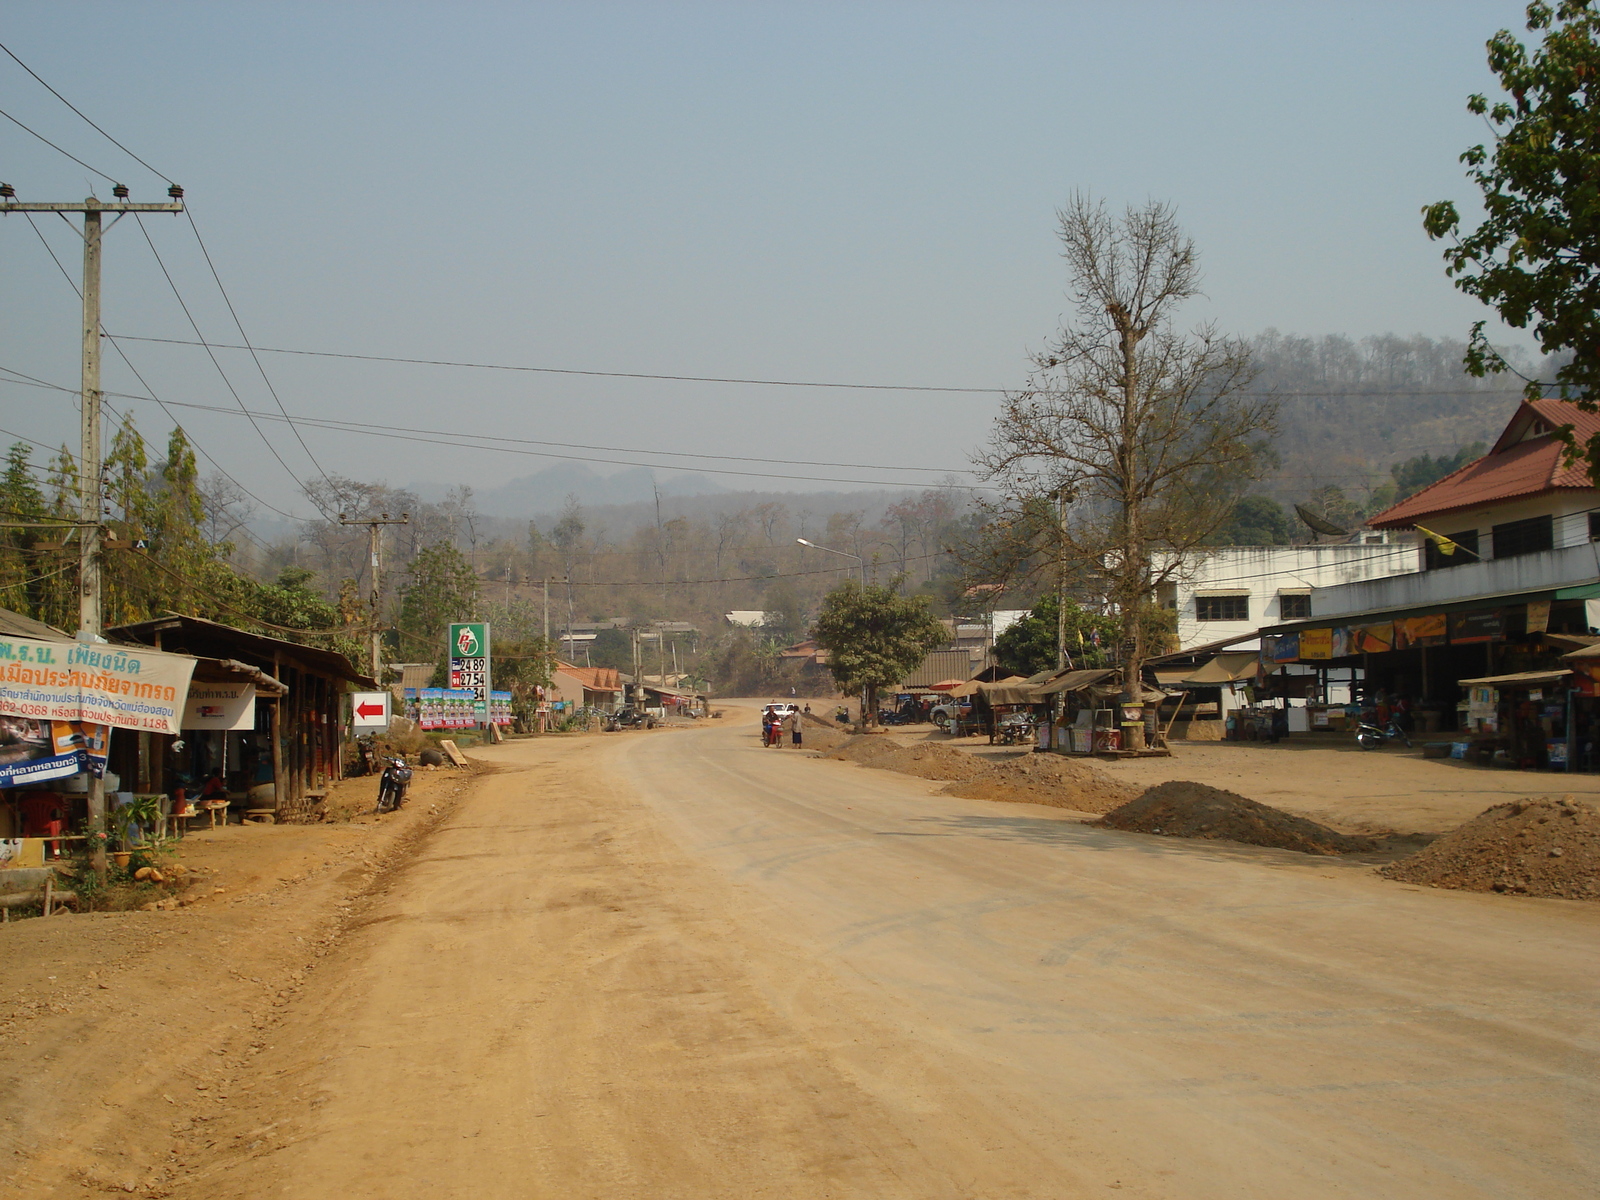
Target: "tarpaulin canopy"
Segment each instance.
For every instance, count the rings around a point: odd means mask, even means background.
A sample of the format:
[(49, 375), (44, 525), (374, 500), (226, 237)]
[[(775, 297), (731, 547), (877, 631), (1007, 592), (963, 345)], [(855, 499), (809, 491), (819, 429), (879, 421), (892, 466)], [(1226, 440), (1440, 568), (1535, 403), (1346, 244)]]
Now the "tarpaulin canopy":
[(1226, 652), (1220, 653), (1188, 676), (1182, 683), (1192, 686), (1218, 686), (1239, 680), (1255, 678), (1259, 670), (1259, 654), (1254, 651), (1242, 652)]
[(1118, 673), (1115, 669), (1097, 669), (1069, 671), (1057, 676), (1037, 689), (1039, 695), (1044, 696), (1081, 691), (1101, 682)]
[(1556, 670), (1554, 671), (1534, 671), (1498, 676), (1458, 680), (1460, 686), (1486, 686), (1511, 689), (1548, 686), (1557, 684), (1574, 673), (1570, 670)]
[(978, 691), (991, 706), (1038, 703), (1037, 690), (1022, 676), (1011, 676), (1006, 679), (978, 685)]

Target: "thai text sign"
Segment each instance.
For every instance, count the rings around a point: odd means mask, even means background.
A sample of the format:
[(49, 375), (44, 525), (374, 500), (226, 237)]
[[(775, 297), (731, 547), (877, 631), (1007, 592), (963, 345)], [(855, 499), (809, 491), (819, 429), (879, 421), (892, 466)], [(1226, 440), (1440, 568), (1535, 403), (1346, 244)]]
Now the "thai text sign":
[(187, 696), (182, 727), (187, 730), (252, 730), (255, 726), (255, 687), (254, 683), (192, 681)]
[(0, 714), (22, 716), (41, 721), (81, 721), (128, 729), (175, 734), (180, 732), (181, 719), (196, 659), (188, 656), (99, 644), (0, 636)]

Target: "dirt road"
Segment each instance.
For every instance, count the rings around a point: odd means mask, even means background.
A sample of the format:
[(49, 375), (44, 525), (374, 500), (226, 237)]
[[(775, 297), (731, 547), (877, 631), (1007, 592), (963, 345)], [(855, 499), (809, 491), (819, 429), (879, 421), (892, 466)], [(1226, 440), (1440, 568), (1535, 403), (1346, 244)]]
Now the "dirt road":
[[(366, 899), (316, 970), (228, 1065), (225, 1103), (183, 1092), (173, 1141), (174, 1172), (141, 1191), (186, 1197), (941, 1197), (1368, 1198), (1591, 1197), (1599, 1182), (1600, 906), (1412, 889), (1337, 860), (1088, 829), (1057, 810), (932, 796), (926, 782), (758, 746), (748, 726), (707, 728), (514, 743), (482, 752), (496, 766)], [(88, 1195), (66, 1184), (31, 1195)]]

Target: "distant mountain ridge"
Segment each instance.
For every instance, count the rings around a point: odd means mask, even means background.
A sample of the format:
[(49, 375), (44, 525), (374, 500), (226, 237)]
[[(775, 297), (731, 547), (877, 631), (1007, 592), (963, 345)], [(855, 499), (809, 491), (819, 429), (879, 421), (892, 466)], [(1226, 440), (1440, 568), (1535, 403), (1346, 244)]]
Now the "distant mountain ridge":
[[(602, 475), (583, 463), (561, 463), (493, 487), (473, 488), (474, 507), (486, 516), (518, 519), (560, 510), (570, 495), (584, 505), (622, 505), (653, 501), (657, 490), (664, 497), (715, 495), (731, 491), (706, 475), (686, 473), (660, 475), (648, 468), (635, 467), (610, 475)], [(425, 501), (438, 503), (456, 485), (433, 482), (411, 483), (408, 488)]]

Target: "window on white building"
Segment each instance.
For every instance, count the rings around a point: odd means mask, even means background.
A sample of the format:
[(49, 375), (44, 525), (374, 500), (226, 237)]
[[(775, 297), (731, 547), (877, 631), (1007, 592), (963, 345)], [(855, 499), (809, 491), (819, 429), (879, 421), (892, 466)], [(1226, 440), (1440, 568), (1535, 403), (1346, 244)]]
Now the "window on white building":
[(1309, 593), (1292, 593), (1286, 592), (1280, 594), (1280, 620), (1289, 621), (1308, 619), (1312, 616)]
[(1248, 594), (1236, 594), (1233, 595), (1196, 596), (1197, 621), (1216, 621), (1241, 622), (1250, 620)]

